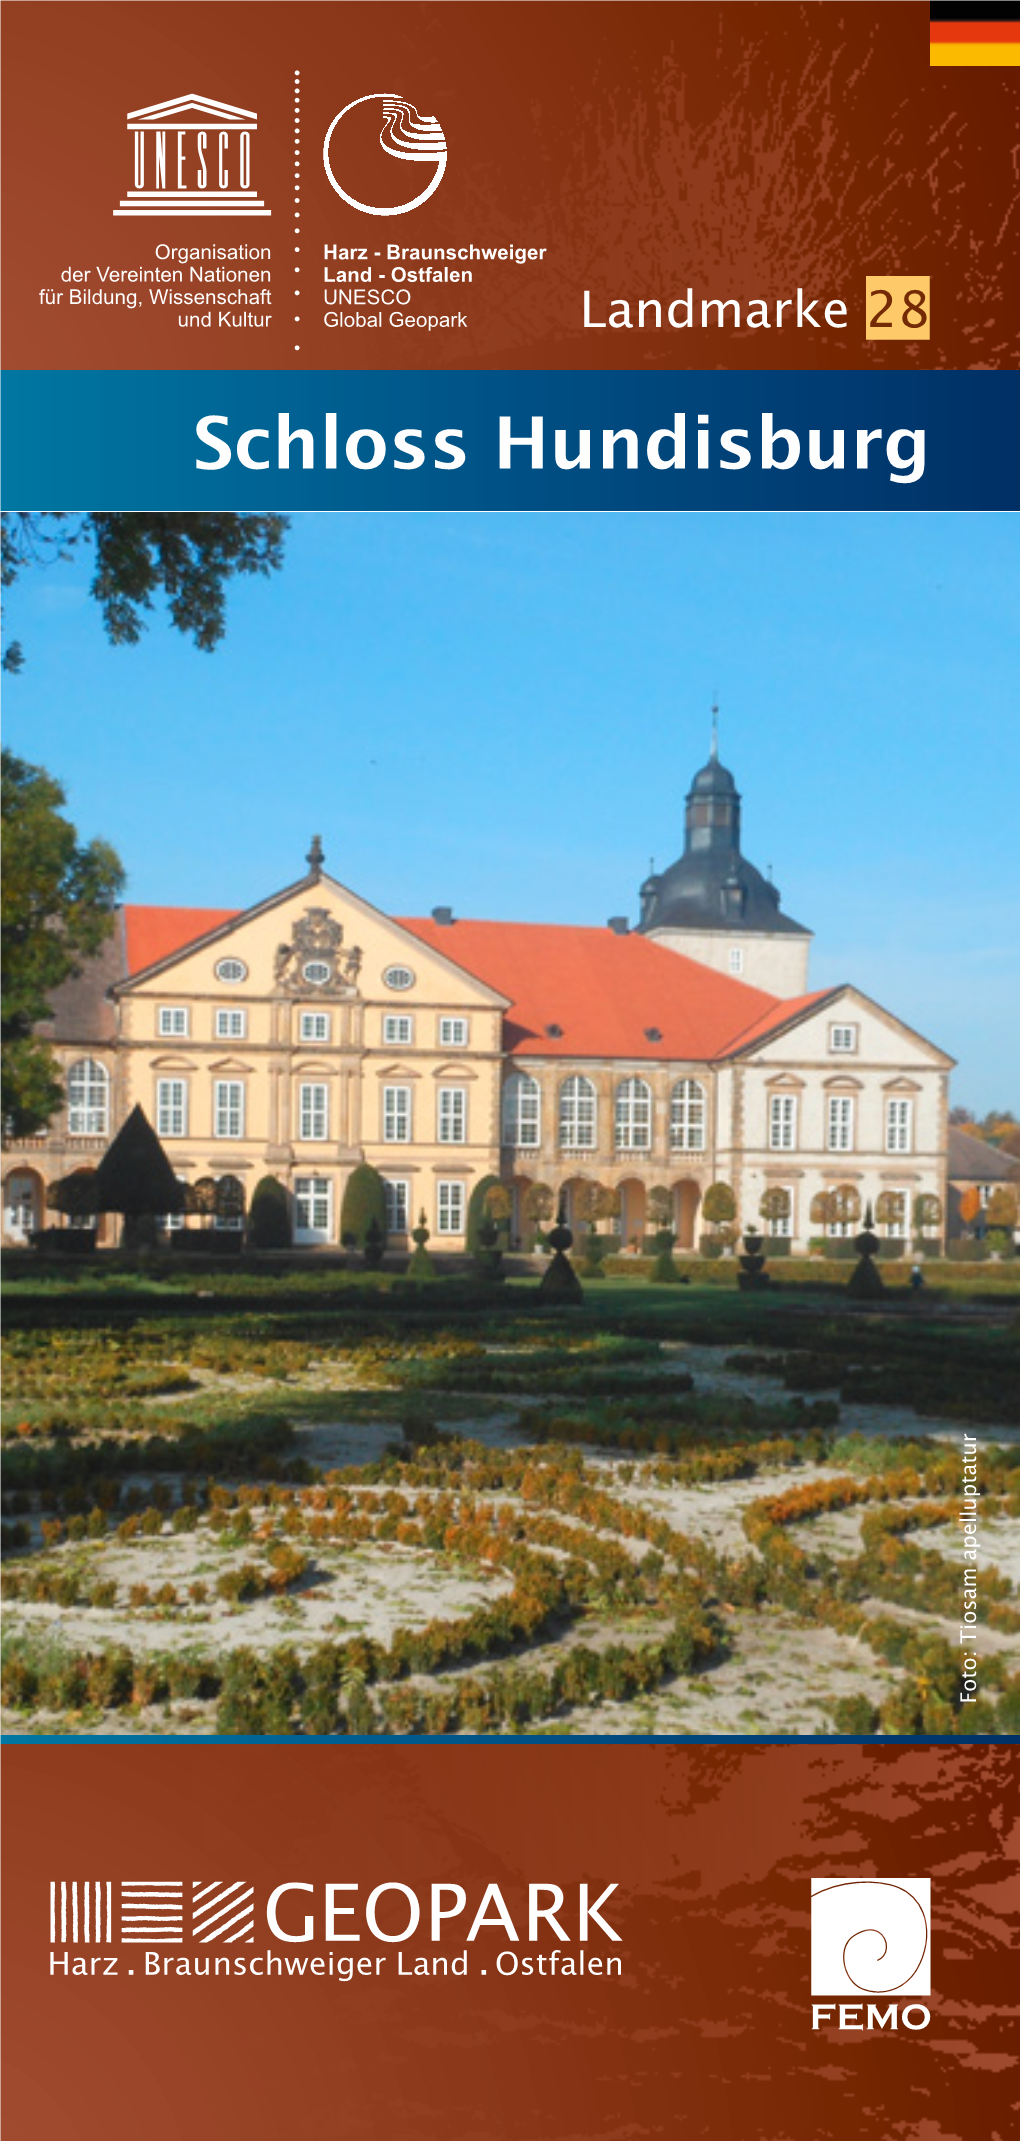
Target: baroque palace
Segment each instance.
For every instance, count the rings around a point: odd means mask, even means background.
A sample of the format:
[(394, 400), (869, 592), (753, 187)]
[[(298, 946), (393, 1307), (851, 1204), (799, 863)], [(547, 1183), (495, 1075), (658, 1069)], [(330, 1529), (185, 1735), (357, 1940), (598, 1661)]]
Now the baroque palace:
[(778, 892), (741, 854), (740, 797), (713, 738), (711, 757), (690, 785), (682, 857), (642, 885), (639, 923), (616, 917), (604, 928), (460, 920), (440, 906), (426, 919), (390, 919), (328, 875), (317, 837), (299, 881), (242, 912), (125, 905), (101, 954), (58, 992), (48, 1033), (65, 1077), (65, 1106), (42, 1136), (4, 1143), (4, 1235), (11, 1243), (44, 1224), (47, 1186), (82, 1166), (94, 1166), (131, 1108), (141, 1103), (182, 1181), (232, 1175), (246, 1194), (268, 1173), (287, 1185), (297, 1245), (336, 1244), (345, 1179), (360, 1160), (375, 1166), (385, 1182), (390, 1241), (400, 1247), (423, 1210), (436, 1247), (462, 1248), (471, 1189), (498, 1174), (513, 1192), (512, 1240), (530, 1242), (533, 1184), (564, 1194), (575, 1223), (592, 1184), (617, 1194), (613, 1228), (627, 1245), (642, 1238), (650, 1189), (668, 1191), (679, 1250), (697, 1247), (707, 1187), (727, 1182), (742, 1226), (758, 1224), (764, 1192), (775, 1189), (766, 1230), (799, 1248), (824, 1233), (855, 1233), (866, 1202), (879, 1205), (881, 1232), (910, 1241), (919, 1228), (918, 1199), (930, 1199), (921, 1230), (940, 1237), (946, 1202), (948, 1080), (953, 1060), (849, 984), (812, 994), (806, 986), (810, 932), (783, 913)]

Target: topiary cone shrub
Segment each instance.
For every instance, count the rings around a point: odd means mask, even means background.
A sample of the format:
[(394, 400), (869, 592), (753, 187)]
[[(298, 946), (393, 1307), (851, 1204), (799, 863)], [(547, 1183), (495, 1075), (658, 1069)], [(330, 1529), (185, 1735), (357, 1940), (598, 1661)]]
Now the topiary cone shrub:
[(340, 1231), (342, 1243), (364, 1250), (370, 1227), (375, 1223), (384, 1249), (386, 1237), (386, 1209), (384, 1185), (380, 1173), (368, 1163), (362, 1163), (354, 1168), (345, 1186), (341, 1211)]
[(284, 1186), (276, 1177), (270, 1175), (261, 1179), (256, 1186), (252, 1196), (248, 1225), (248, 1242), (255, 1249), (282, 1249), (291, 1247), (292, 1233), (289, 1196)]
[(567, 1223), (565, 1202), (561, 1200), (555, 1225), (548, 1233), (547, 1240), (554, 1253), (552, 1260), (542, 1277), (538, 1291), (540, 1299), (577, 1303), (583, 1300), (583, 1290), (579, 1279), (566, 1254), (573, 1242), (573, 1232)]
[(365, 1233), (363, 1248), (363, 1258), (367, 1268), (378, 1268), (382, 1264), (385, 1248), (385, 1237), (377, 1219), (374, 1215), (370, 1220)]
[(854, 1245), (858, 1252), (859, 1260), (848, 1281), (847, 1293), (850, 1298), (857, 1300), (879, 1300), (885, 1297), (885, 1285), (875, 1260), (879, 1245), (878, 1237), (873, 1233), (871, 1208), (870, 1203), (866, 1210), (863, 1231), (856, 1237)]
[(426, 1222), (425, 1213), (422, 1209), (419, 1218), (419, 1223), (412, 1233), (415, 1248), (407, 1266), (406, 1277), (416, 1283), (426, 1283), (434, 1281), (437, 1275), (434, 1263), (426, 1248), (430, 1235)]

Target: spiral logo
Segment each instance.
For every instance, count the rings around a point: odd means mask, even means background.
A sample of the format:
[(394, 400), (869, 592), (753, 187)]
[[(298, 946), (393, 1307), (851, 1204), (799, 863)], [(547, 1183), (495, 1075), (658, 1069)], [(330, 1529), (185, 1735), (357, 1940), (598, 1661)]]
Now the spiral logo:
[[(329, 182), (340, 198), (357, 211), (382, 218), (402, 215), (420, 206), (437, 191), (445, 172), (448, 155), (443, 129), (436, 117), (420, 115), (414, 105), (395, 93), (374, 93), (350, 101), (333, 119), (326, 134), (323, 151), (324, 168)], [(412, 185), (420, 181), (425, 166), (433, 168), (429, 183), (411, 197), (383, 206), (374, 195), (399, 190), (398, 175), (385, 160), (419, 168), (398, 174)]]
[(811, 1880), (811, 1984), (813, 1994), (930, 1994), (930, 1879), (886, 1879), (825, 1877)]

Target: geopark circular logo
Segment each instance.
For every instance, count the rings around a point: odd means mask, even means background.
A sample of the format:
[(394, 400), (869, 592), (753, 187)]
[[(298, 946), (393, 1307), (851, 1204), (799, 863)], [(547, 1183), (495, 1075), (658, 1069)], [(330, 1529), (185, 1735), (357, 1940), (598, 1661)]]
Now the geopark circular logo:
[[(442, 129), (436, 117), (420, 115), (414, 106), (396, 93), (375, 93), (351, 100), (333, 119), (324, 138), (323, 159), (327, 178), (338, 195), (356, 211), (383, 218), (405, 214), (425, 203), (438, 189), (446, 168), (448, 151)], [(428, 185), (411, 198), (383, 205), (379, 200), (358, 197), (371, 186), (373, 195), (379, 194), (396, 189), (396, 173), (381, 161), (382, 157), (413, 166), (435, 166)], [(375, 137), (376, 115), (364, 108), (382, 105), (382, 128)], [(414, 183), (420, 175), (420, 170), (405, 175)]]

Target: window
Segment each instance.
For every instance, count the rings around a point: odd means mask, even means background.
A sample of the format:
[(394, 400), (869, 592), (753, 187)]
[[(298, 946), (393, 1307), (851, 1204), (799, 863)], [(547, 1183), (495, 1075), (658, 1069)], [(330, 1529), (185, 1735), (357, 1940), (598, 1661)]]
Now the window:
[(384, 1183), (386, 1229), (388, 1234), (406, 1234), (409, 1230), (409, 1183), (405, 1180), (387, 1180)]
[(186, 1136), (188, 1131), (188, 1081), (180, 1078), (159, 1079), (157, 1086), (157, 1133), (160, 1138), (177, 1138)]
[(437, 1185), (437, 1230), (440, 1235), (462, 1235), (464, 1231), (465, 1189), (463, 1182), (455, 1181), (439, 1181)]
[(229, 957), (220, 960), (216, 965), (215, 972), (218, 979), (225, 983), (238, 983), (246, 979), (248, 970), (244, 962), (237, 958)]
[(587, 1077), (575, 1075), (566, 1079), (560, 1087), (559, 1104), (559, 1132), (561, 1146), (577, 1149), (591, 1149), (595, 1148), (597, 1119), (595, 1087)]
[(467, 1093), (464, 1087), (440, 1086), (438, 1092), (438, 1140), (443, 1143), (462, 1143), (466, 1142), (467, 1118)]
[(382, 979), (388, 988), (399, 991), (405, 990), (413, 986), (415, 979), (415, 974), (408, 966), (394, 965), (385, 970)]
[(736, 975), (742, 974), (744, 969), (744, 952), (742, 947), (730, 947), (728, 955), (728, 968), (730, 973)]
[(705, 1090), (698, 1080), (682, 1078), (673, 1088), (670, 1111), (670, 1142), (673, 1150), (700, 1151), (705, 1148), (706, 1114), (706, 1101)]
[(305, 963), (302, 970), (304, 980), (314, 986), (321, 986), (327, 983), (331, 978), (332, 968), (328, 962), (321, 960), (312, 960)]
[(854, 1125), (854, 1101), (851, 1095), (830, 1095), (828, 1103), (827, 1128), (827, 1149), (834, 1151), (846, 1151), (852, 1149)]
[(503, 1095), (503, 1141), (506, 1145), (520, 1149), (534, 1149), (540, 1145), (540, 1089), (537, 1079), (527, 1074), (516, 1072), (508, 1076)]
[(247, 1011), (241, 1008), (226, 1008), (218, 1007), (215, 1011), (214, 1029), (216, 1038), (229, 1039), (244, 1039), (247, 1034)]
[[(182, 1210), (169, 1213), (163, 1215), (160, 1223), (166, 1231), (171, 1232), (182, 1230), (185, 1225), (185, 1212)], [(177, 1180), (186, 1190), (187, 1186), (185, 1178), (178, 1176)]]
[(888, 1098), (886, 1108), (886, 1150), (891, 1153), (909, 1153), (912, 1148), (912, 1101), (905, 1098)]
[(190, 1024), (189, 1009), (184, 1006), (160, 1006), (158, 1012), (158, 1032), (161, 1037), (185, 1037), (189, 1034)]
[(403, 1085), (386, 1085), (383, 1089), (383, 1141), (388, 1142), (409, 1142), (411, 1137), (411, 1088)]
[(328, 1136), (329, 1102), (328, 1086), (323, 1083), (301, 1083), (299, 1087), (299, 1139), (304, 1140), (325, 1140)]
[(295, 1239), (303, 1242), (326, 1241), (332, 1239), (333, 1186), (330, 1180), (314, 1177), (298, 1177), (294, 1183)]
[(328, 1012), (316, 1011), (304, 1011), (300, 1012), (299, 1029), (301, 1042), (328, 1043), (331, 1038), (331, 1016)]
[(652, 1105), (651, 1090), (645, 1081), (636, 1077), (622, 1081), (617, 1088), (615, 1102), (615, 1142), (618, 1150), (647, 1150), (651, 1147)]
[(439, 1022), (439, 1045), (444, 1048), (459, 1048), (468, 1046), (469, 1036), (469, 1021), (462, 1017), (442, 1017)]
[(383, 1040), (385, 1044), (397, 1046), (413, 1045), (414, 1033), (414, 1020), (411, 1014), (390, 1014), (383, 1017)]
[(218, 1138), (240, 1138), (244, 1136), (245, 1100), (245, 1090), (243, 1082), (235, 1080), (214, 1081), (214, 1110), (213, 1135)]
[(853, 1024), (840, 1024), (829, 1027), (829, 1048), (832, 1053), (856, 1053), (858, 1028)]
[(770, 1097), (769, 1112), (769, 1148), (776, 1150), (793, 1150), (796, 1143), (796, 1097), (788, 1094), (774, 1094)]
[(70, 1135), (100, 1136), (107, 1134), (109, 1123), (109, 1083), (107, 1071), (100, 1062), (90, 1059), (83, 1059), (70, 1066), (67, 1088), (68, 1114), (68, 1131)]

